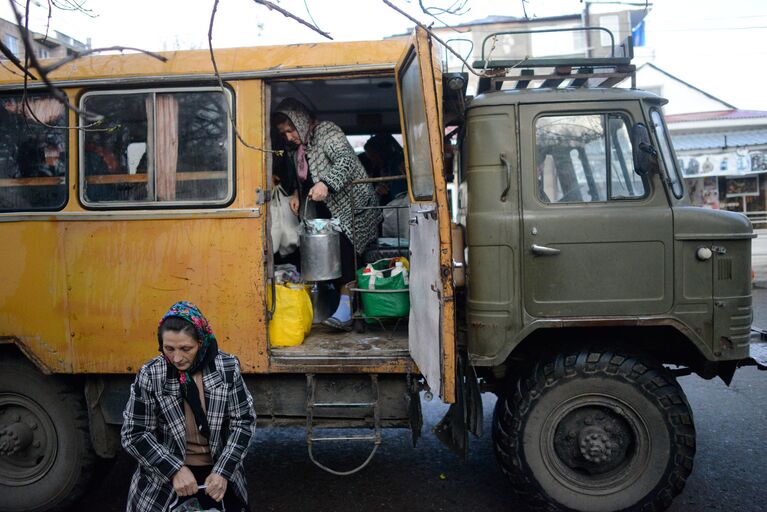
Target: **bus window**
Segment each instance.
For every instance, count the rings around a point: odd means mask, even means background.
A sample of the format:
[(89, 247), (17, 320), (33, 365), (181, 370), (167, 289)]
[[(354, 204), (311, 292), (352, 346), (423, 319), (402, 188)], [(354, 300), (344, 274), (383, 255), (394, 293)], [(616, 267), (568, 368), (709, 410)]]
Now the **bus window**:
[(22, 95), (3, 96), (0, 100), (3, 106), (0, 110), (0, 211), (27, 210), (59, 210), (65, 205), (67, 196), (66, 176), (67, 162), (67, 137), (65, 107), (50, 95), (28, 94), (26, 102), (22, 101)]
[(88, 205), (111, 206), (172, 203), (201, 205), (225, 203), (232, 197), (233, 188), (232, 137), (225, 104), (230, 99), (218, 90), (186, 90), (125, 91), (88, 93), (83, 97), (82, 107), (85, 111), (103, 116), (103, 123), (82, 131), (80, 139), (81, 192), (83, 202)]

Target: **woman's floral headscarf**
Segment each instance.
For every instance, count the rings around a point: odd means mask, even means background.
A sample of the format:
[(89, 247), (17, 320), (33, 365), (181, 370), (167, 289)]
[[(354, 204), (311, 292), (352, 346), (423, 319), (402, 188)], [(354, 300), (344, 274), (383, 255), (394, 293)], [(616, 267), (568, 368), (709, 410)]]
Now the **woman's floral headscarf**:
[[(189, 404), (194, 414), (198, 429), (205, 437), (209, 437), (209, 426), (201, 405), (198, 389), (191, 376), (212, 362), (218, 353), (217, 341), (207, 320), (198, 308), (190, 302), (181, 301), (174, 304), (162, 318), (158, 326), (158, 335), (159, 349), (168, 363), (168, 376), (173, 377), (178, 376), (182, 396)], [(170, 317), (178, 317), (189, 323), (194, 327), (197, 339), (200, 345), (194, 361), (188, 370), (182, 372), (177, 369), (164, 354), (161, 329), (164, 321)]]

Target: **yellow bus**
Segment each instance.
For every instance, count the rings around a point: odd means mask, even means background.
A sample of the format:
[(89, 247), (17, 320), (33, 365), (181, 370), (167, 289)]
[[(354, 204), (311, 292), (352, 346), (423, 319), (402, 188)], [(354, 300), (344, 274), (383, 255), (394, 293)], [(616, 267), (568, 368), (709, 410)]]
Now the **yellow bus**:
[[(153, 356), (156, 322), (169, 305), (181, 299), (194, 301), (213, 321), (222, 349), (238, 356), (256, 399), (261, 424), (305, 424), (308, 388), (322, 396), (342, 375), (348, 383), (360, 381), (377, 406), (376, 427), (410, 427), (407, 397), (416, 397), (421, 385), (416, 377), (432, 372), (431, 389), (450, 403), (454, 398), (453, 366), (455, 359), (452, 325), (438, 320), (450, 308), (451, 284), (438, 269), (451, 260), (446, 188), (441, 171), (441, 134), (433, 130), (422, 144), (433, 146), (435, 188), (432, 199), (413, 201), (438, 212), (445, 230), (428, 234), (445, 239), (439, 257), (426, 259), (443, 300), (425, 304), (434, 323), (421, 322), (424, 347), (409, 339), (406, 330), (335, 335), (315, 328), (299, 347), (270, 347), (266, 297), (273, 271), (269, 240), (268, 198), (272, 187), (273, 153), (247, 148), (237, 137), (226, 113), (232, 112), (241, 138), (254, 147), (271, 148), (270, 112), (280, 100), (291, 95), (309, 104), (319, 119), (335, 121), (349, 136), (402, 132), (397, 71), (404, 64), (415, 73), (407, 92), (436, 115), (438, 107), (429, 50), (418, 56), (416, 39), (219, 50), (216, 57), (224, 87), (220, 89), (207, 51), (167, 52), (167, 63), (139, 54), (86, 57), (56, 71), (51, 77), (73, 105), (104, 118), (97, 126), (65, 109), (45, 88), (31, 82), (25, 91), (17, 74), (5, 70), (0, 75), (2, 130), (0, 157), (0, 237), (8, 248), (0, 254), (0, 413), (0, 439), (13, 441), (0, 451), (0, 510), (42, 510), (72, 502), (82, 490), (95, 457), (112, 458), (119, 448), (119, 423), (130, 380), (142, 363)], [(316, 427), (326, 423), (367, 425), (372, 412), (343, 409), (312, 414)], [(336, 399), (352, 403), (363, 400), (349, 391)], [(441, 343), (437, 328), (451, 334)], [(426, 63), (429, 77), (418, 69)]]

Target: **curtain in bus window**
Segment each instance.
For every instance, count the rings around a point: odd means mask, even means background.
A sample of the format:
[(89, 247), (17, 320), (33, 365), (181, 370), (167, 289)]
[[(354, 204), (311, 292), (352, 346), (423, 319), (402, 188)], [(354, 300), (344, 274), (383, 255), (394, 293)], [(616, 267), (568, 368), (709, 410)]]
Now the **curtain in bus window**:
[(5, 96), (0, 99), (0, 211), (23, 210), (59, 210), (66, 202), (67, 137), (65, 109), (61, 103), (49, 96), (28, 94), (25, 101), (21, 95)]
[(178, 103), (173, 95), (163, 94), (156, 96), (156, 118), (157, 122), (156, 131), (156, 175), (157, 199), (161, 201), (172, 201), (176, 199), (176, 172), (178, 156)]

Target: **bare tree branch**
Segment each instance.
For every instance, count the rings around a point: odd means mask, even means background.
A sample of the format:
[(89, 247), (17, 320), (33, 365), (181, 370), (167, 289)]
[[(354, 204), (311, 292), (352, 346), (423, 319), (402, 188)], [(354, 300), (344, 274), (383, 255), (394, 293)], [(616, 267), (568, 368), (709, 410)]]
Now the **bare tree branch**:
[(309, 8), (307, 0), (304, 0), (304, 5), (309, 18), (314, 25), (314, 26), (318, 27), (318, 23), (316, 21), (313, 17)]
[[(254, 2), (265, 6), (271, 10), (275, 10), (287, 17), (291, 18), (308, 27), (328, 39), (333, 40), (333, 39), (328, 33), (321, 30), (317, 27), (299, 17), (280, 7), (267, 0), (254, 0)], [(218, 1), (216, 0), (216, 4)]]
[(46, 67), (42, 67), (41, 71), (48, 74), (73, 61), (87, 56), (92, 54), (109, 51), (134, 51), (139, 52), (154, 58), (162, 62), (167, 62), (167, 58), (159, 54), (138, 48), (133, 47), (114, 46), (108, 47), (85, 50), (76, 54), (60, 60), (53, 64)]
[(77, 0), (48, 0), (50, 4), (59, 9), (65, 11), (78, 11), (83, 14), (92, 18), (98, 17), (92, 10), (85, 7), (85, 0), (81, 1)]
[(526, 21), (530, 21), (530, 17), (528, 16), (526, 7), (528, 2), (528, 0), (521, 0), (522, 10), (523, 8), (523, 14)]
[(478, 73), (461, 55), (454, 50), (445, 42), (440, 38), (428, 27), (410, 15), (393, 4), (388, 0), (381, 0), (387, 5), (404, 16), (431, 35), (431, 37), (437, 41), (462, 62), (470, 72), (479, 77), (483, 77), (487, 75), (486, 70)]
[(31, 79), (36, 80), (37, 78), (29, 72), (12, 51), (0, 40), (0, 53), (13, 63), (15, 66)]
[(15, 75), (20, 77), (24, 76), (12, 68), (8, 66), (3, 62), (5, 61), (0, 60), (0, 66), (9, 72)]
[(424, 13), (428, 15), (436, 18), (435, 13), (439, 15), (451, 15), (460, 16), (468, 13), (472, 9), (467, 6), (468, 0), (455, 0), (450, 6), (445, 8), (432, 6), (424, 6), (423, 0), (419, 0), (419, 6)]
[[(213, 31), (219, 0), (214, 0), (214, 4), (211, 13), (208, 34), (208, 43), (211, 60), (214, 69), (214, 73), (222, 93), (226, 96), (225, 86), (219, 72), (213, 48)], [(239, 132), (228, 101), (225, 101), (227, 116), (229, 120), (236, 138), (247, 148), (266, 153), (273, 153), (281, 156), (284, 151), (267, 149), (252, 145), (245, 141)]]
[[(73, 105), (66, 94), (52, 83), (48, 75), (52, 71), (71, 61), (81, 58), (83, 54), (91, 54), (95, 52), (122, 48), (118, 47), (92, 50), (63, 59), (63, 62), (53, 64), (47, 67), (43, 67), (35, 54), (28, 27), (30, 0), (27, 0), (24, 17), (18, 10), (16, 0), (10, 0), (10, 2), (25, 51), (25, 64), (19, 63), (21, 69), (25, 72), (24, 81), (23, 106), (29, 110), (31, 117), (41, 124), (53, 128), (75, 129), (90, 128), (101, 122), (103, 117), (80, 109)], [(51, 95), (68, 109), (92, 123), (86, 126), (66, 127), (51, 126), (37, 118), (33, 110), (29, 106), (27, 97), (28, 83), (28, 77), (37, 80), (29, 71), (30, 68), (35, 70)], [(67, 4), (71, 6), (71, 10), (79, 9), (82, 5), (73, 0), (64, 0)], [(165, 62), (166, 58), (159, 55), (141, 50), (137, 50)], [(3, 47), (0, 47), (0, 52), (4, 52)]]

